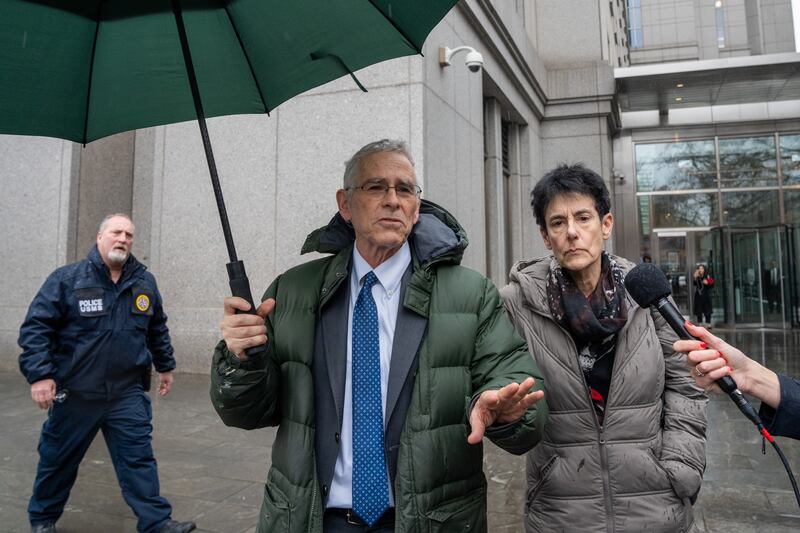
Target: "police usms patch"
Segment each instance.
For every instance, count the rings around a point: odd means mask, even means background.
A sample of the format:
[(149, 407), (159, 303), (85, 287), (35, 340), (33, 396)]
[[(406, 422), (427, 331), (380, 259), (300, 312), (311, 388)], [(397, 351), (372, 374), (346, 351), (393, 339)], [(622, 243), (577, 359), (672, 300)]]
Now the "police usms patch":
[(107, 314), (107, 310), (103, 298), (104, 294), (102, 288), (89, 287), (75, 290), (74, 296), (76, 300), (79, 315), (85, 317), (95, 317)]
[(80, 313), (84, 315), (88, 315), (96, 313), (101, 313), (104, 311), (102, 298), (97, 298), (95, 299), (86, 299), (78, 300), (79, 309)]

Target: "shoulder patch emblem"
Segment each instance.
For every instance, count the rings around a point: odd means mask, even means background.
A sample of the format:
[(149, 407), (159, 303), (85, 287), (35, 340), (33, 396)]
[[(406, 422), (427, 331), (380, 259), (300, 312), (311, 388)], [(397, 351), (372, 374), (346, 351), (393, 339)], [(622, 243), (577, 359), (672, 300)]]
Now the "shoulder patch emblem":
[(135, 303), (137, 309), (141, 312), (146, 312), (150, 307), (150, 299), (148, 295), (144, 294), (140, 294), (136, 296)]

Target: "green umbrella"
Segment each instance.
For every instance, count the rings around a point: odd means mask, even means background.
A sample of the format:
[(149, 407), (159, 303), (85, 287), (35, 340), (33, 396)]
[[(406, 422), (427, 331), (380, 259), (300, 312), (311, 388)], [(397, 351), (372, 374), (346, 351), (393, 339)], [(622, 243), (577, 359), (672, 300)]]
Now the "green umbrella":
[(85, 143), (122, 131), (198, 119), (230, 260), (228, 267), (233, 293), (253, 302), (242, 262), (237, 258), (205, 123), (205, 117), (269, 112), (293, 96), (347, 74), (351, 74), (364, 67), (388, 59), (419, 53), (426, 36), (458, 0), (0, 0), (0, 133), (49, 136)]

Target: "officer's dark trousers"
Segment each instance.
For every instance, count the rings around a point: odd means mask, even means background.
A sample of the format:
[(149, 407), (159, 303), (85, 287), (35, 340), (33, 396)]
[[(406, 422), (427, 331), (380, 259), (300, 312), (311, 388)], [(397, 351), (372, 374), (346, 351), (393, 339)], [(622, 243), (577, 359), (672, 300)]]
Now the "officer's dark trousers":
[(141, 388), (134, 388), (113, 401), (91, 401), (69, 396), (64, 403), (54, 404), (43, 427), (38, 448), (40, 457), (32, 495), (28, 510), (31, 524), (55, 523), (61, 515), (71, 489), (76, 479), (79, 465), (98, 430), (102, 430), (124, 498), (138, 518), (138, 531), (144, 533), (156, 532), (171, 515), (171, 505), (160, 496), (156, 462), (151, 448), (152, 416), (150, 400)]

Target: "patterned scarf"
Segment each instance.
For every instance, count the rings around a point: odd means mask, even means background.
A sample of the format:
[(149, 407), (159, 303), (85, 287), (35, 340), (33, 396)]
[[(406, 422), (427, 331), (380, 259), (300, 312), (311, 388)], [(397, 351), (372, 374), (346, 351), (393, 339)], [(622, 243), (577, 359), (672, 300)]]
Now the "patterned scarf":
[(610, 385), (613, 356), (616, 344), (616, 336), (627, 320), (623, 274), (617, 263), (604, 251), (601, 260), (601, 274), (599, 282), (591, 295), (587, 298), (578, 288), (569, 274), (562, 269), (554, 259), (551, 261), (547, 285), (547, 296), (550, 310), (554, 319), (570, 333), (577, 347), (579, 364), (584, 374), (601, 421)]

